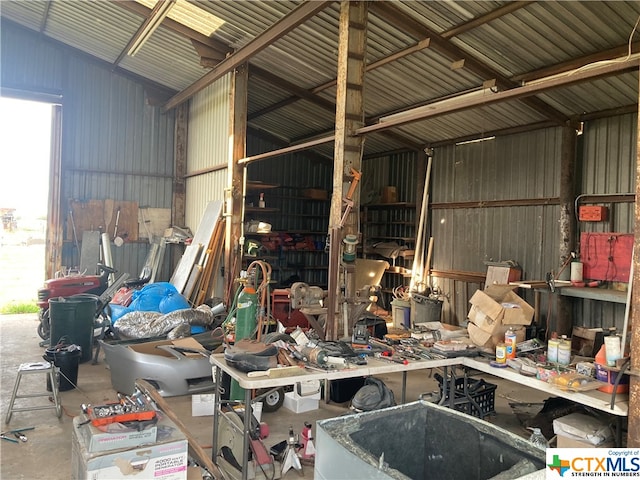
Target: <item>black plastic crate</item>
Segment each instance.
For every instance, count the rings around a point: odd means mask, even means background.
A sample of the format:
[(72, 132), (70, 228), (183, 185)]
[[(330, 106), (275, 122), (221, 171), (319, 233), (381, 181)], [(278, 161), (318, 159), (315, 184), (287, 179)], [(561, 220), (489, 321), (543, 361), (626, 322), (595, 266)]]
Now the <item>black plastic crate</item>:
[[(482, 379), (472, 379), (467, 377), (455, 378), (455, 387), (453, 405), (454, 409), (475, 417), (483, 419), (489, 415), (495, 414), (495, 393), (498, 385), (489, 383)], [(442, 406), (451, 407), (451, 392), (447, 388), (447, 394), (442, 404)], [(439, 381), (440, 396), (443, 397), (443, 381), (441, 376), (437, 374), (433, 376)], [(466, 385), (466, 394), (465, 391), (465, 383)]]

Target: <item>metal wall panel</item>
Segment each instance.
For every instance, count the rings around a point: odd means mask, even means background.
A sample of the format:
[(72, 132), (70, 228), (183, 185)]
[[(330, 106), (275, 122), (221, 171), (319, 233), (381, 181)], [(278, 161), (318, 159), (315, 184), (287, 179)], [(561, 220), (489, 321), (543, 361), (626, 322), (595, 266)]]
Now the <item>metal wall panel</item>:
[[(613, 195), (629, 193), (635, 194), (637, 130), (637, 113), (589, 121), (585, 125), (581, 141), (583, 154), (580, 159), (581, 165), (581, 176), (578, 189), (578, 195)], [(590, 327), (600, 327), (607, 328), (613, 326), (622, 329), (626, 305), (588, 300), (574, 302), (575, 324)], [(634, 203), (598, 203), (596, 199), (578, 203), (584, 205), (598, 204), (608, 206), (610, 221), (604, 222), (578, 222), (578, 235), (582, 232), (612, 232), (634, 233)]]
[[(559, 165), (561, 142), (561, 129), (546, 129), (523, 134), (495, 138), (490, 140), (443, 147), (435, 150), (431, 177), (432, 203), (439, 205), (430, 210), (430, 222), (434, 244), (432, 268), (436, 270), (480, 273), (486, 273), (486, 262), (514, 261), (521, 265), (524, 279), (544, 279), (546, 272), (557, 267), (560, 230), (558, 226), (559, 208), (557, 204), (520, 206), (508, 205), (510, 200), (539, 199), (559, 196)], [(444, 306), (446, 317), (457, 323), (465, 321), (468, 308), (468, 300), (476, 288), (436, 277), (433, 284), (442, 290), (449, 300)], [(482, 206), (485, 201), (503, 201), (505, 206)], [(472, 206), (459, 205), (448, 209), (447, 203), (477, 202)], [(525, 299), (533, 304), (532, 294), (525, 292)]]
[[(148, 104), (144, 87), (83, 56), (70, 54), (69, 50), (54, 45), (11, 25), (6, 26), (13, 32), (6, 37), (3, 23), (2, 40), (2, 86), (35, 92), (62, 94), (62, 129), (61, 214), (65, 219), (69, 200), (109, 199), (137, 202), (140, 207), (171, 208), (174, 147), (174, 112), (163, 113), (161, 108)], [(112, 248), (115, 269), (137, 277), (142, 267), (149, 248), (149, 243), (141, 241), (126, 244), (121, 248)], [(76, 249), (69, 243), (63, 249), (62, 264), (68, 266), (78, 265)], [(96, 229), (104, 222), (96, 219)]]
[(189, 107), (187, 161), (187, 174), (191, 174), (216, 167), (224, 167), (219, 170), (188, 178), (186, 188), (186, 205), (185, 220), (188, 227), (195, 233), (208, 203), (214, 200), (224, 200), (224, 189), (228, 186), (227, 168), (230, 152), (230, 106), (231, 74), (228, 74), (193, 97)]

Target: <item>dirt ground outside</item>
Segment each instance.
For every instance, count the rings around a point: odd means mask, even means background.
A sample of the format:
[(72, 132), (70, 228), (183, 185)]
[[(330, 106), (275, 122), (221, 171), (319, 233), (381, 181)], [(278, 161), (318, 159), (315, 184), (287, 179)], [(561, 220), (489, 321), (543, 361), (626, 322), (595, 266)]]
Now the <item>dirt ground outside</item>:
[(45, 257), (45, 244), (28, 245), (24, 242), (9, 242), (3, 235), (3, 241), (0, 245), (0, 308), (12, 303), (22, 303), (35, 302), (37, 297), (37, 290), (42, 287), (45, 277), (44, 261)]

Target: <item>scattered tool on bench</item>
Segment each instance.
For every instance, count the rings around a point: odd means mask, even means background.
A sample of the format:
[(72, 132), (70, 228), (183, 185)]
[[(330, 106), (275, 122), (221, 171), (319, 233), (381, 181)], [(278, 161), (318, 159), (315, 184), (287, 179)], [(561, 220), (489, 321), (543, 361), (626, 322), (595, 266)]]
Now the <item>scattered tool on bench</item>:
[[(32, 430), (36, 427), (24, 427), (26, 428), (16, 429), (0, 433), (0, 437), (1, 439), (9, 441), (13, 443), (18, 443), (18, 439), (23, 442), (27, 442), (28, 438), (21, 432)], [(12, 434), (16, 437), (16, 439), (12, 438), (7, 435)]]

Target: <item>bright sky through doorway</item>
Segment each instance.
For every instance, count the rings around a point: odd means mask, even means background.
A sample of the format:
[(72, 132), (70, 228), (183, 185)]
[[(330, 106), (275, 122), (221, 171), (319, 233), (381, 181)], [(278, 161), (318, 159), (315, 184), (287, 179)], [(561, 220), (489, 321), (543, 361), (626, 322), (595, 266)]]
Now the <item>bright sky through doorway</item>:
[(16, 208), (16, 216), (31, 218), (47, 216), (48, 176), (50, 152), (51, 104), (26, 101), (0, 97), (0, 154), (3, 181), (0, 190), (0, 208)]

